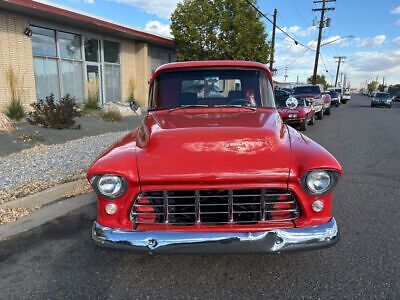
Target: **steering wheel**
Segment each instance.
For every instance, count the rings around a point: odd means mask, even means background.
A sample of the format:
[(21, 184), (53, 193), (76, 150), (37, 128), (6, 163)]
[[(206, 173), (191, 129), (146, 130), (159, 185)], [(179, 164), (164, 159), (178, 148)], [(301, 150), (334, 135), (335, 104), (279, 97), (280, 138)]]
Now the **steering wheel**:
[(237, 105), (250, 106), (250, 102), (246, 99), (242, 99), (238, 98), (240, 99), (234, 99), (229, 101), (228, 104), (231, 105)]

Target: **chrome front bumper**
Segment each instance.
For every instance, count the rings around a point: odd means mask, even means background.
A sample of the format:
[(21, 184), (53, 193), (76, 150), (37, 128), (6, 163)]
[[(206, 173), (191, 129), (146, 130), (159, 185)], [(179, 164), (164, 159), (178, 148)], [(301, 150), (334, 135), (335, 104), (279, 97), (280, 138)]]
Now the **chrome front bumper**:
[(260, 232), (186, 232), (156, 231), (126, 231), (108, 228), (94, 222), (92, 230), (92, 237), (95, 242), (102, 246), (123, 249), (127, 249), (136, 252), (159, 253), (276, 253), (317, 249), (332, 246), (337, 243), (339, 236), (338, 225), (333, 217), (328, 223), (317, 226), (302, 228), (278, 229)]

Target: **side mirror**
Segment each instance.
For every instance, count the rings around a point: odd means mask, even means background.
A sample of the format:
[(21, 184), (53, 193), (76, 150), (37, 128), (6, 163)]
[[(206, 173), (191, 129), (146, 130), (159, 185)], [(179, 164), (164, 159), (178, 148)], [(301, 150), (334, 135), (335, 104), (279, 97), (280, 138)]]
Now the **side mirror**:
[(131, 100), (129, 103), (130, 109), (135, 112), (140, 108), (140, 106), (135, 100)]

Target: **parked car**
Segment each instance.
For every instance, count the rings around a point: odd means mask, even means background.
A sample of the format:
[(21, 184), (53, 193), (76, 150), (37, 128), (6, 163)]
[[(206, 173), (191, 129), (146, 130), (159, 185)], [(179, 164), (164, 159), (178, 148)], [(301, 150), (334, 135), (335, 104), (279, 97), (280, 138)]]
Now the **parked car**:
[(281, 103), (286, 102), (286, 100), (290, 97), (290, 93), (287, 91), (283, 89), (279, 88), (275, 88), (274, 90), (275, 102), (279, 105)]
[(372, 97), (371, 102), (371, 107), (380, 106), (385, 106), (391, 108), (393, 97), (388, 93), (382, 92), (378, 92)]
[[(93, 223), (92, 234), (94, 241), (103, 246), (128, 249), (139, 252), (171, 253), (259, 253), (314, 249), (331, 246), (338, 241), (338, 226), (332, 215), (333, 190), (342, 172), (340, 164), (327, 150), (299, 132), (283, 123), (275, 107), (271, 73), (264, 64), (242, 61), (197, 61), (165, 64), (157, 69), (150, 80), (149, 109), (139, 128), (128, 134), (98, 157), (87, 172), (87, 177), (97, 194), (97, 220)], [(224, 90), (224, 97), (198, 98), (196, 93), (182, 93), (183, 83), (207, 78), (217, 78)], [(240, 82), (232, 91), (233, 82)]]
[(311, 106), (306, 103), (308, 102), (303, 99), (298, 99), (291, 97), (286, 99), (278, 101), (278, 112), (282, 119), (285, 123), (294, 127), (298, 127), (301, 131), (305, 131), (308, 125), (313, 125), (315, 122), (315, 115), (313, 110)]
[(339, 95), (339, 99), (341, 103), (346, 104), (347, 101), (343, 102), (343, 93), (344, 95), (343, 88), (341, 87), (331, 87), (333, 88), (329, 88), (328, 91), (334, 91), (338, 93)]
[(350, 91), (345, 91), (342, 98), (342, 102), (345, 104), (348, 103), (346, 102), (351, 100), (351, 95)]
[(309, 102), (315, 114), (318, 119), (323, 119), (323, 114), (329, 115), (330, 113), (331, 99), (328, 93), (324, 93), (322, 86), (318, 85), (303, 85), (299, 86), (296, 86), (293, 91), (293, 97), (299, 99), (303, 99)]
[(340, 103), (340, 94), (337, 92), (333, 90), (330, 90), (328, 91), (330, 96), (331, 96), (331, 104), (335, 106), (335, 107), (339, 107)]

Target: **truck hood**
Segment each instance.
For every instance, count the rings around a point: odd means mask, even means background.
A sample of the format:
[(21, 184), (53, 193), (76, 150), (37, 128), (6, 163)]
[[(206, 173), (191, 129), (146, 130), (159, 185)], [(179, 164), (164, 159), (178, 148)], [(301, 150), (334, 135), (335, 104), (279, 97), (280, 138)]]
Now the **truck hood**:
[(202, 184), (267, 183), (276, 183), (287, 184), (290, 162), (290, 142), (287, 129), (275, 109), (260, 109), (253, 111), (246, 109), (229, 108), (219, 109), (208, 108), (206, 109), (185, 109), (181, 110), (152, 112), (147, 115), (138, 131), (136, 152), (139, 177), (142, 185), (187, 184)]
[(321, 97), (321, 95), (319, 94), (294, 94), (293, 97), (302, 99), (309, 98), (314, 98)]

